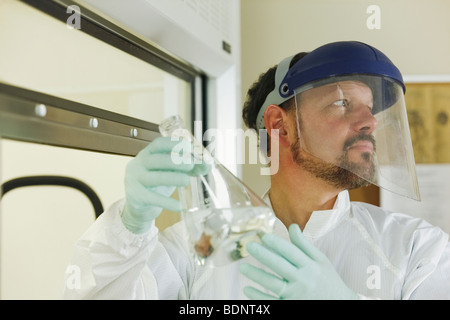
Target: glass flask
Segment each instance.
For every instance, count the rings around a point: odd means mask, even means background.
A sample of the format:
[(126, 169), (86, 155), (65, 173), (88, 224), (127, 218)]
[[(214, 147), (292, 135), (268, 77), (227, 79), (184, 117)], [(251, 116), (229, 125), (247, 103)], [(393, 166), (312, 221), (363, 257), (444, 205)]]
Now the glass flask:
[(183, 125), (182, 119), (178, 116), (173, 116), (163, 121), (159, 127), (162, 136), (170, 136), (173, 140), (184, 139), (190, 143), (184, 144), (179, 143), (181, 149), (172, 151), (172, 161), (194, 161), (195, 166), (202, 174), (191, 176), (189, 185), (178, 188), (179, 197), (183, 207), (182, 216), (189, 235), (191, 250), (198, 264), (210, 266), (223, 266), (247, 256), (246, 244), (251, 241), (259, 241), (262, 235), (273, 231), (275, 216), (271, 208), (258, 196), (240, 180), (229, 171), (202, 146)]

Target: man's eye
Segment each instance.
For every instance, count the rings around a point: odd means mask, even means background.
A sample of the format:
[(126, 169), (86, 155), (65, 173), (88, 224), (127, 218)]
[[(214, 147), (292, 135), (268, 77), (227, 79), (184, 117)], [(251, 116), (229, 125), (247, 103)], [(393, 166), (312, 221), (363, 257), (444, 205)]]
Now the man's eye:
[(341, 100), (336, 100), (333, 104), (338, 106), (345, 107), (349, 104), (348, 103), (346, 99), (339, 99)]

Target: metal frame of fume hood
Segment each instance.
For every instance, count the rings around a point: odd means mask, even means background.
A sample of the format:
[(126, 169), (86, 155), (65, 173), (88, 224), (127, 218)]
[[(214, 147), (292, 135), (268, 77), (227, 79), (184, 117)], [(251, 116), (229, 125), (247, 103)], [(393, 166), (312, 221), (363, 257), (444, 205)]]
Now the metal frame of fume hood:
[(125, 155), (134, 155), (159, 135), (157, 125), (133, 118), (41, 93), (13, 86), (0, 83), (0, 136), (6, 138), (15, 140), (101, 152)]
[[(134, 156), (151, 141), (159, 135), (158, 126), (153, 123), (101, 109), (88, 105), (4, 83), (0, 83), (0, 137), (22, 141), (94, 151), (116, 154)], [(190, 83), (191, 87), (192, 107), (192, 119), (195, 119), (196, 86), (206, 79), (202, 73), (190, 65), (176, 58), (98, 15), (80, 6), (81, 14), (82, 31), (127, 53), (138, 58)], [(20, 0), (23, 2), (59, 20), (66, 22), (67, 16), (67, 7), (71, 5), (80, 5), (72, 1), (64, 0)], [(206, 110), (203, 105), (201, 110)], [(207, 117), (203, 113), (202, 118)]]

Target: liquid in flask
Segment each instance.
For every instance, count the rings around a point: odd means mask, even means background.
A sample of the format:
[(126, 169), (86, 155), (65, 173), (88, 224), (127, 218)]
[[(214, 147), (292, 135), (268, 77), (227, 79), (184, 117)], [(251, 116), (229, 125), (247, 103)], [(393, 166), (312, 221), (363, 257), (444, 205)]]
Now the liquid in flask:
[(247, 186), (227, 169), (202, 146), (183, 125), (182, 119), (178, 116), (173, 116), (163, 121), (160, 125), (160, 131), (163, 136), (171, 136), (173, 140), (187, 140), (190, 147), (172, 155), (184, 160), (194, 161), (195, 167), (201, 174), (191, 175), (189, 186), (177, 188), (182, 207), (182, 218), (187, 229), (190, 240), (191, 250), (195, 258), (200, 265), (217, 266), (223, 266), (248, 256), (246, 244), (252, 241), (260, 242), (261, 235), (273, 232), (275, 216), (271, 208)]

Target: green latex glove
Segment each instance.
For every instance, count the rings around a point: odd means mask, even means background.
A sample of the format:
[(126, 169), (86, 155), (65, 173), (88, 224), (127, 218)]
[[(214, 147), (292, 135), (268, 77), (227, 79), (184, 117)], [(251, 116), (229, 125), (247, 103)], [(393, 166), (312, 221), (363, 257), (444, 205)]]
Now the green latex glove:
[[(177, 187), (186, 186), (189, 182), (189, 176), (203, 174), (208, 171), (204, 164), (194, 164), (194, 161), (185, 161), (178, 164), (174, 162), (171, 154), (174, 149), (186, 151), (191, 147), (188, 141), (172, 141), (170, 137), (159, 137), (138, 153), (138, 155), (128, 163), (125, 175), (125, 188), (126, 200), (124, 209), (121, 217), (123, 222), (127, 229), (136, 234), (143, 233), (149, 230), (155, 218), (157, 218), (163, 209), (178, 212), (182, 209), (181, 202), (170, 197)], [(181, 142), (184, 146), (180, 147)]]
[(357, 295), (351, 290), (346, 285), (337, 273), (328, 258), (316, 248), (305, 238), (297, 224), (292, 224), (289, 229), (290, 242), (272, 234), (267, 234), (262, 237), (263, 245), (253, 242), (247, 245), (248, 252), (259, 261), (278, 275), (273, 274), (246, 263), (240, 265), (240, 272), (266, 289), (272, 291), (276, 296), (264, 293), (253, 287), (244, 287), (244, 294), (251, 299), (358, 299)]

